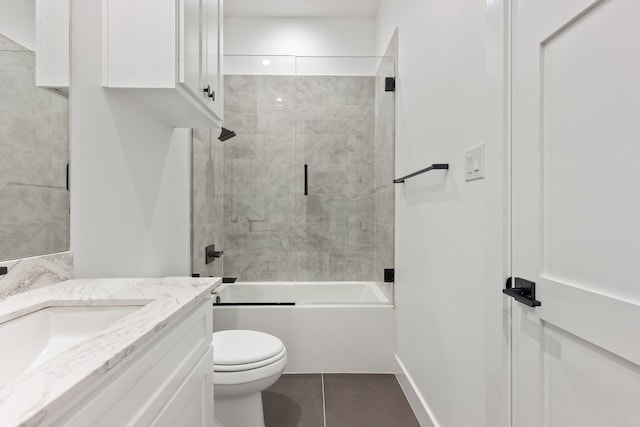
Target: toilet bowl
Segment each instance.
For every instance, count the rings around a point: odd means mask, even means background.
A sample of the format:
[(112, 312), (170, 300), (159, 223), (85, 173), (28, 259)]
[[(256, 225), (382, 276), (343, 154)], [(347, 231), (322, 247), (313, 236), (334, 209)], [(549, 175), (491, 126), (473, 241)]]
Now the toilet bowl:
[(256, 331), (244, 330), (227, 330), (213, 333), (214, 372), (213, 376), (214, 386), (214, 415), (217, 427), (265, 427), (261, 392), (276, 382), (283, 372), (287, 362), (286, 348), (280, 339), (268, 334)]

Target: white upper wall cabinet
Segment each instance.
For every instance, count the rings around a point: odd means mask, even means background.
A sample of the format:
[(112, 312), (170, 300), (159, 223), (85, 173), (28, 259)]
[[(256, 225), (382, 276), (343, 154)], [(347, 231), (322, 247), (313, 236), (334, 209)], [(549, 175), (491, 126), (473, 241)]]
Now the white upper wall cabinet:
[(70, 55), (69, 34), (70, 30), (69, 9), (69, 0), (35, 0), (35, 34), (36, 42), (35, 53), (36, 66), (35, 80), (37, 86), (46, 87), (69, 88), (69, 65)]
[(205, 81), (210, 83), (211, 90), (208, 95), (213, 102), (213, 106), (214, 114), (221, 119), (223, 118), (224, 83), (224, 79), (222, 66), (223, 62), (222, 50), (223, 30), (223, 0), (203, 0), (205, 7), (205, 18), (204, 22), (207, 27), (204, 29), (206, 49), (204, 51), (205, 54), (203, 59), (206, 71), (205, 76)]
[(222, 82), (221, 63), (222, 0), (121, 0), (103, 0), (103, 86), (110, 88), (126, 90), (144, 102), (169, 123), (176, 127), (220, 127), (222, 122)]

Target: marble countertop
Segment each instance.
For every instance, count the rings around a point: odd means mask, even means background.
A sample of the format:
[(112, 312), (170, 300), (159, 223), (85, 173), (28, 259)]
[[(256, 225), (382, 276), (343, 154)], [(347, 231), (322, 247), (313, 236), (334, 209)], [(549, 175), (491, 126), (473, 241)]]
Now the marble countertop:
[[(77, 397), (135, 350), (141, 347), (174, 321), (187, 313), (205, 299), (221, 282), (221, 278), (199, 278), (172, 277), (155, 279), (80, 279), (64, 281), (14, 295), (0, 302), (0, 324), (47, 307), (70, 306), (107, 306), (140, 305), (140, 309), (119, 320), (91, 338), (72, 347), (23, 375), (19, 379), (0, 387), (0, 419), (3, 426), (36, 426)], [(10, 343), (1, 343), (3, 351), (10, 351)]]

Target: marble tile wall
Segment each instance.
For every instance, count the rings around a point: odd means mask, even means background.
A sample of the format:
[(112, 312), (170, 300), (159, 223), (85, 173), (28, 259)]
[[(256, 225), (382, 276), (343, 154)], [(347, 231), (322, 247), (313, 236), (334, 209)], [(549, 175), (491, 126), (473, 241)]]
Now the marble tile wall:
[(375, 199), (374, 218), (374, 252), (373, 256), (374, 268), (374, 280), (390, 299), (394, 301), (393, 284), (384, 283), (384, 268), (394, 268), (395, 244), (394, 236), (395, 230), (395, 184), (393, 183), (395, 166), (395, 92), (385, 92), (385, 77), (395, 76), (395, 65), (397, 54), (397, 31), (395, 31), (390, 41), (376, 75), (375, 94), (375, 140), (374, 157), (375, 185), (374, 194)]
[(23, 48), (0, 34), (0, 259), (14, 259), (69, 250), (69, 194), (66, 189), (66, 167), (68, 160), (68, 98), (52, 90), (35, 87), (35, 60), (34, 53)]
[[(225, 126), (236, 131), (237, 137), (225, 143), (224, 227), (225, 235), (225, 257), (224, 274), (249, 281), (374, 280), (374, 223), (375, 195), (374, 151), (375, 77), (277, 76), (225, 76)], [(309, 164), (309, 196), (304, 195), (304, 163)]]
[(58, 282), (71, 279), (73, 276), (73, 256), (71, 252), (61, 252), (59, 253), (0, 262), (0, 267), (7, 267), (8, 274), (0, 276), (0, 300), (12, 295)]
[(225, 142), (224, 228), (225, 236), (225, 276), (238, 277), (242, 280), (262, 281), (267, 280), (292, 280), (291, 276), (295, 271), (295, 253), (298, 248), (302, 248), (304, 240), (302, 228), (296, 223), (295, 206), (295, 115), (296, 97), (295, 76), (225, 76), (225, 126), (236, 131), (237, 137)]
[(197, 273), (204, 277), (209, 276), (222, 277), (226, 254), (210, 263), (205, 264), (205, 248), (213, 243), (217, 250), (224, 250), (223, 217), (223, 189), (224, 177), (223, 173), (224, 159), (224, 152), (223, 143), (217, 139), (219, 134), (216, 130), (204, 129), (193, 129), (192, 134), (192, 226), (191, 232), (192, 252), (192, 273)]

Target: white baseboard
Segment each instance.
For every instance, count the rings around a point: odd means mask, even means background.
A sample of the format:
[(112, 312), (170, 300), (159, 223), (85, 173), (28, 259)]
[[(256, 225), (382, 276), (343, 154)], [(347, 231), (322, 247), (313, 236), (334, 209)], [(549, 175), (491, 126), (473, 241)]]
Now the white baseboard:
[(418, 390), (413, 379), (407, 371), (404, 365), (396, 353), (395, 357), (397, 365), (396, 377), (410, 405), (414, 412), (418, 421), (422, 427), (440, 427), (433, 413), (424, 399)]

